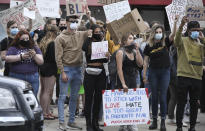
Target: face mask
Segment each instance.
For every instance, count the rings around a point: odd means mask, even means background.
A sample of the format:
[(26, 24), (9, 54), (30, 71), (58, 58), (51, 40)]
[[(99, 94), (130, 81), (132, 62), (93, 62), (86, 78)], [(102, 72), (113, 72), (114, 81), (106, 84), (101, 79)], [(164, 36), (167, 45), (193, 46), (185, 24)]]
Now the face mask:
[(10, 34), (14, 36), (19, 32), (18, 28), (13, 28), (10, 30)]
[(162, 33), (155, 34), (155, 38), (154, 36), (155, 40), (161, 40), (163, 36)]
[(76, 30), (77, 28), (77, 23), (71, 23), (70, 26), (71, 31), (72, 30)]
[(28, 41), (20, 40), (20, 45), (23, 47), (29, 47), (29, 39)]
[(60, 31), (66, 30), (68, 28), (66, 26), (62, 26), (58, 29), (60, 29)]
[(93, 34), (92, 36), (95, 40), (100, 41), (102, 40), (102, 35), (100, 34)]
[(125, 48), (127, 52), (131, 53), (133, 50), (134, 49), (136, 48), (135, 44), (133, 42), (131, 45), (125, 46), (123, 47)]
[(192, 31), (191, 34), (190, 38), (191, 37), (193, 39), (197, 39), (199, 36), (199, 32), (197, 31)]

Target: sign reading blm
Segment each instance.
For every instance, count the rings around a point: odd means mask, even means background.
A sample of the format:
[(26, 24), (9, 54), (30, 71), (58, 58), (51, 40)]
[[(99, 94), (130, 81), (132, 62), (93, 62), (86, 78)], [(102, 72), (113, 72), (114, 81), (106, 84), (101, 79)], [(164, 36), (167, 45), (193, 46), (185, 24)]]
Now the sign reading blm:
[(147, 90), (145, 89), (129, 89), (127, 93), (124, 93), (123, 90), (107, 90), (103, 91), (103, 101), (104, 121), (104, 126), (108, 126), (125, 125), (147, 124), (150, 122), (149, 109), (148, 99)]
[(88, 5), (86, 0), (66, 0), (66, 4), (67, 16), (78, 15), (82, 15), (86, 14), (86, 13), (88, 10)]

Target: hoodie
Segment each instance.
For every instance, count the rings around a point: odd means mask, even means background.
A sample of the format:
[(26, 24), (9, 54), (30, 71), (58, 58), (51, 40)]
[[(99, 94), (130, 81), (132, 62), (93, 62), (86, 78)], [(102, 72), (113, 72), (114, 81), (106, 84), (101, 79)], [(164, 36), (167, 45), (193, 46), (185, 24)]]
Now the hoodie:
[(64, 72), (64, 66), (81, 66), (82, 64), (82, 46), (84, 42), (84, 41), (88, 36), (88, 32), (86, 31), (78, 31), (74, 33), (71, 33), (66, 30), (65, 30), (56, 38), (55, 43), (55, 57), (58, 69), (60, 69), (61, 72)]

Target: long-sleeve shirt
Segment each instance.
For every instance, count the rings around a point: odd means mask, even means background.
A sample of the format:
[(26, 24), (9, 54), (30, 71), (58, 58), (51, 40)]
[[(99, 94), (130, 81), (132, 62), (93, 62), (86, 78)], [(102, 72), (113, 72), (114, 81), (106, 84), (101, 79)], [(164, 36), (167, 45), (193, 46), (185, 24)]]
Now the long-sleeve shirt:
[(204, 53), (204, 49), (205, 39), (202, 39), (200, 43), (200, 41), (193, 40), (189, 37), (182, 37), (182, 29), (179, 29), (176, 35), (174, 43), (177, 49), (177, 59), (178, 57), (177, 64), (177, 76), (179, 76), (191, 78), (202, 80), (202, 74), (203, 72), (202, 65)]

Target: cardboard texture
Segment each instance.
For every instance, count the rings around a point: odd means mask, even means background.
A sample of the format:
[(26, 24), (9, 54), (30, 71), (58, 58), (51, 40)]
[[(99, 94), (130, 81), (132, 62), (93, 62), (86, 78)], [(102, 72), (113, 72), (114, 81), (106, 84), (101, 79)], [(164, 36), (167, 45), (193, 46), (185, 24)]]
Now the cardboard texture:
[(85, 15), (88, 10), (88, 5), (86, 0), (66, 0), (66, 6), (67, 16), (77, 15), (82, 16), (80, 15)]
[(116, 44), (121, 40), (122, 36), (128, 33), (138, 34), (145, 31), (147, 28), (147, 26), (145, 25), (143, 20), (137, 9), (134, 9), (134, 10), (127, 14), (122, 18), (118, 20), (116, 20), (110, 23), (108, 23), (107, 27), (110, 33), (113, 40)]
[(187, 7), (186, 10), (186, 15), (191, 22), (192, 20), (195, 21), (205, 21), (205, 8), (199, 7)]
[(98, 3), (102, 4), (107, 5), (114, 3), (120, 2), (121, 1), (125, 1), (123, 0), (98, 0)]

